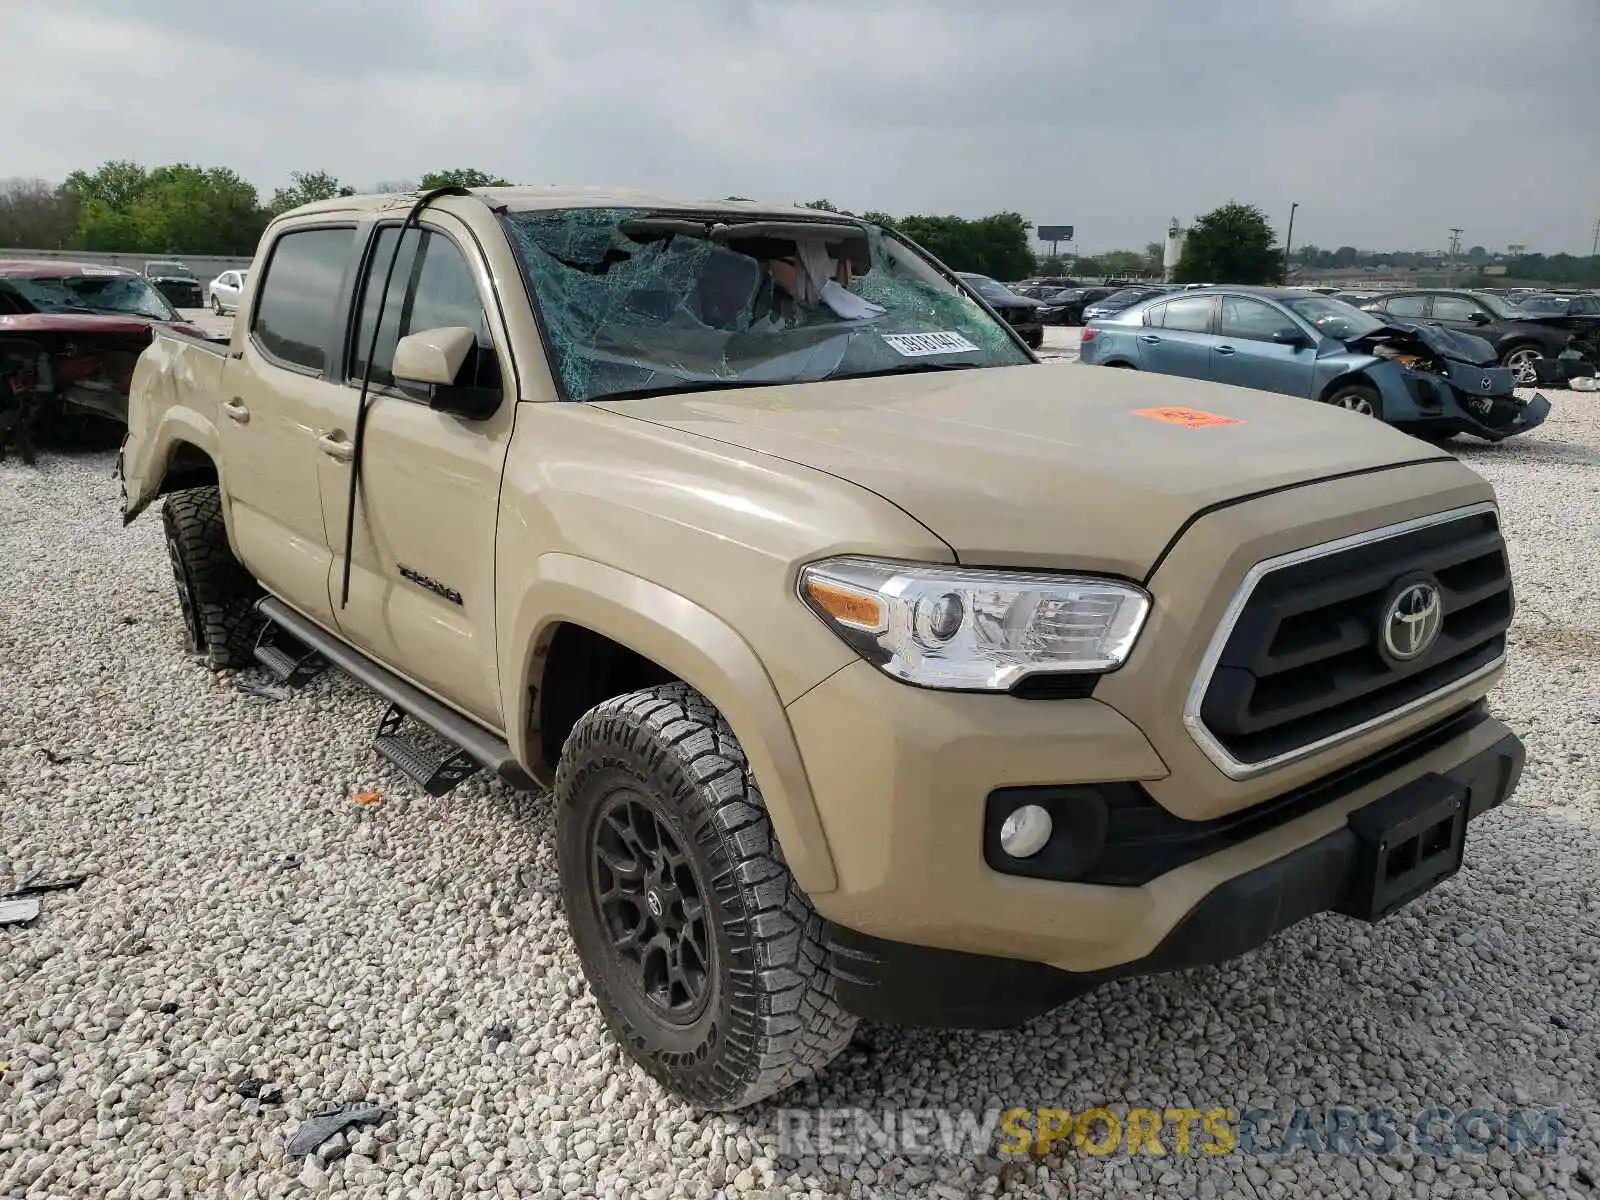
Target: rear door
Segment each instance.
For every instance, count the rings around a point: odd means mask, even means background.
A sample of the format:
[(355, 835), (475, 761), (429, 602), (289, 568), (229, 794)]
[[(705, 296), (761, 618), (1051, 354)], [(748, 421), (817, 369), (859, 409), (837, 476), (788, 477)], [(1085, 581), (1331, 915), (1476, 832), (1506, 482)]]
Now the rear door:
[(1196, 379), (1212, 379), (1212, 349), (1216, 339), (1212, 333), (1217, 298), (1210, 296), (1182, 296), (1147, 310), (1145, 327), (1137, 334), (1141, 369)]
[[(1428, 323), (1465, 333), (1483, 336), (1484, 327), (1494, 318), (1483, 305), (1470, 297), (1442, 293), (1433, 295)], [(1473, 322), (1473, 314), (1482, 314), (1488, 321)]]
[[(348, 602), (335, 613), (344, 637), (440, 698), (496, 729), (503, 727), (495, 643), (494, 562), (500, 485), (516, 407), (515, 385), (496, 293), (469, 231), (455, 218), (435, 210), (425, 215), (423, 229), (406, 230), (378, 327), (355, 519)], [(477, 349), (464, 363), (457, 384), (499, 390), (500, 406), (483, 420), (472, 420), (431, 409), (427, 390), (395, 381), (390, 372), (396, 341), (411, 332), (463, 325), (477, 332)], [(394, 223), (378, 227), (357, 290), (355, 327), (341, 394), (347, 427), (353, 428), (366, 356), (378, 314), (383, 283), (400, 231)], [(334, 538), (328, 585), (337, 604), (342, 588), (345, 516), (348, 511), (350, 464), (325, 461), (321, 490)]]
[(224, 380), (219, 438), (233, 533), (239, 555), (254, 576), (279, 597), (327, 627), (334, 624), (327, 584), (331, 553), (318, 482), (320, 463), (343, 435), (337, 428), (344, 395), (338, 357), (339, 307), (345, 276), (353, 266), (355, 224), (294, 226), (278, 234), (268, 250), (246, 333), (236, 338)]
[(1283, 330), (1313, 341), (1286, 312), (1266, 301), (1248, 296), (1219, 296), (1218, 336), (1213, 351), (1213, 377), (1216, 381), (1307, 398), (1312, 397), (1316, 350), (1311, 344), (1281, 344), (1273, 339)]
[(1407, 293), (1399, 295), (1382, 297), (1374, 306), (1375, 310), (1383, 316), (1401, 323), (1421, 324), (1426, 319), (1428, 310), (1428, 296), (1424, 293)]

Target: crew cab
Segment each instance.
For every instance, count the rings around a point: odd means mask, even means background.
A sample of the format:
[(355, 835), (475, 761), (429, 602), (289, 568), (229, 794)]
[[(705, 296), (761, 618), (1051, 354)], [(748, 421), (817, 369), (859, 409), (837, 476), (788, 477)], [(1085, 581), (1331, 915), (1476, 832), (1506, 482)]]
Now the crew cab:
[(1323, 910), (1378, 921), (1458, 871), (1470, 825), (1516, 787), (1522, 744), (1483, 702), (1505, 668), (1513, 589), (1495, 496), (1487, 482), (1448, 454), (1355, 414), (1204, 382), (1046, 365), (949, 270), (891, 230), (813, 209), (598, 190), (441, 188), (422, 194), (335, 198), (284, 213), (266, 228), (226, 347), (162, 329), (137, 366), (121, 469), (127, 522), (159, 498), (188, 649), (215, 669), (261, 666), (295, 686), (337, 666), (387, 701), (375, 749), (435, 795), (486, 769), (512, 788), (550, 788), (566, 920), (601, 1014), (625, 1052), (695, 1105), (736, 1109), (797, 1083), (837, 1056), (858, 1020), (982, 1028), (1023, 1022), (1111, 979), (1226, 960)]

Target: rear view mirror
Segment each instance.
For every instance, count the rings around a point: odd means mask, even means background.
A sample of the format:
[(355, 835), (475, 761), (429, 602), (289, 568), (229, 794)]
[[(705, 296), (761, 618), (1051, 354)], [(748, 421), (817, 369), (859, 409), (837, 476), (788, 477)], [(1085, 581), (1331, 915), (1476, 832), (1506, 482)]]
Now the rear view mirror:
[(396, 381), (428, 385), (449, 385), (454, 383), (467, 356), (476, 346), (476, 335), (472, 329), (465, 327), (442, 327), (409, 334), (397, 342), (393, 356), (392, 375)]
[(1303, 347), (1311, 344), (1310, 339), (1300, 330), (1290, 327), (1285, 327), (1276, 331), (1271, 339), (1278, 344), (1296, 347)]

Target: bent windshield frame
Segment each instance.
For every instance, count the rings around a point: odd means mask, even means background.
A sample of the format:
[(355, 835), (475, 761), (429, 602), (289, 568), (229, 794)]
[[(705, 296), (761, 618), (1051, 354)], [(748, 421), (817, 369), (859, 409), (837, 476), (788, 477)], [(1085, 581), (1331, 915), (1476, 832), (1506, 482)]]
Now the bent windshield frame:
[[(567, 208), (502, 213), (500, 219), (514, 250), (562, 400), (582, 402), (712, 388), (734, 389), (927, 370), (1036, 364), (1009, 326), (995, 318), (922, 250), (876, 226), (832, 216), (818, 221), (779, 215), (620, 208)], [(797, 238), (815, 226), (820, 260), (814, 278), (801, 267)]]

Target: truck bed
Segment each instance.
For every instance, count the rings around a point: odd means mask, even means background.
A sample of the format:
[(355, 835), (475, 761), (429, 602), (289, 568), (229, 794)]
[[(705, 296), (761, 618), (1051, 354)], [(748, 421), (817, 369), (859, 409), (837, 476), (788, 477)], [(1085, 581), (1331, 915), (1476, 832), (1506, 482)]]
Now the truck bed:
[(215, 459), (217, 455), (217, 431), (229, 350), (228, 343), (188, 334), (168, 327), (159, 327), (135, 368), (130, 389), (128, 436), (123, 449), (122, 464), (127, 496), (123, 520), (131, 520), (159, 494), (161, 482), (179, 442), (186, 442)]

